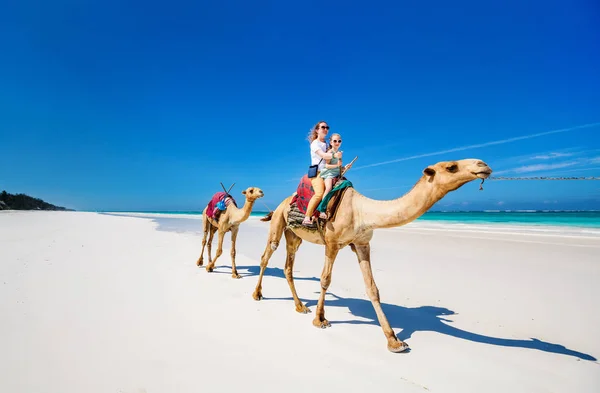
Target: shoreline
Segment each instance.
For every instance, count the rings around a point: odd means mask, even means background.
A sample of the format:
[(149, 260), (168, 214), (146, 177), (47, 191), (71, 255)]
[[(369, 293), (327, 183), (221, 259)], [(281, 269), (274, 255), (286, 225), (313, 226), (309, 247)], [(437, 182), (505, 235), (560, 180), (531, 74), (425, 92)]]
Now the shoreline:
[[(419, 219), (400, 227), (381, 229), (375, 231), (400, 231), (413, 230), (496, 234), (510, 234), (567, 237), (578, 237), (594, 239), (600, 238), (600, 226), (594, 226), (559, 224), (552, 223), (546, 224), (531, 223), (525, 222), (520, 223), (510, 222), (465, 222), (447, 220)], [(162, 220), (167, 219), (178, 220), (176, 219), (202, 221), (202, 214), (176, 213), (134, 212), (110, 211), (48, 211), (26, 210), (2, 210), (0, 214), (10, 214), (27, 213), (32, 214), (44, 212), (49, 213), (81, 213), (113, 216)], [(253, 212), (246, 222), (257, 222), (268, 227), (268, 222), (260, 222), (264, 212)], [(197, 231), (202, 231), (200, 226)]]
[[(600, 227), (596, 227), (569, 225), (552, 225), (525, 223), (514, 223), (488, 222), (482, 223), (462, 222), (458, 222), (438, 220), (417, 220), (400, 227), (384, 229), (379, 229), (376, 231), (387, 230), (396, 231), (400, 230), (415, 229), (434, 231), (480, 232), (493, 233), (532, 234), (559, 236), (577, 236), (595, 238), (600, 238)], [(203, 220), (200, 214), (145, 213), (111, 212), (102, 212), (96, 214), (154, 219), (182, 219)], [(260, 215), (251, 215), (247, 221), (256, 221), (268, 226), (268, 222), (261, 222), (262, 214)]]

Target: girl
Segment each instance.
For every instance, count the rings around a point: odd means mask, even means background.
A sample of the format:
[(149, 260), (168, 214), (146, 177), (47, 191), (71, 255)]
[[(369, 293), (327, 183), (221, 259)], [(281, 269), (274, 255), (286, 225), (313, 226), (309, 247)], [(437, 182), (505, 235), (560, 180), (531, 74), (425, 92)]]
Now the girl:
[(320, 176), (324, 179), (325, 189), (323, 195), (327, 195), (331, 190), (333, 186), (333, 179), (340, 176), (341, 172), (342, 160), (334, 157), (335, 153), (339, 151), (342, 142), (340, 133), (333, 133), (330, 138), (330, 143), (331, 149), (326, 153), (331, 153), (333, 158), (325, 160), (325, 169), (320, 172)]

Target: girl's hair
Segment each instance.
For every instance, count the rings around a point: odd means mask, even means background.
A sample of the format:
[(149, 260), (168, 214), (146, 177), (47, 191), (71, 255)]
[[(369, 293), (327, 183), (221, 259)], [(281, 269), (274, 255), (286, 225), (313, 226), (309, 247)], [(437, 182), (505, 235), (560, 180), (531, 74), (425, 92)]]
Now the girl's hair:
[(316, 123), (310, 131), (307, 138), (310, 144), (311, 143), (318, 137), (318, 135), (319, 127), (321, 123), (327, 123), (324, 121), (320, 121)]
[(334, 133), (330, 135), (329, 140), (329, 144), (331, 147), (331, 142), (333, 137), (336, 136), (338, 136), (341, 140), (341, 135), (338, 133)]

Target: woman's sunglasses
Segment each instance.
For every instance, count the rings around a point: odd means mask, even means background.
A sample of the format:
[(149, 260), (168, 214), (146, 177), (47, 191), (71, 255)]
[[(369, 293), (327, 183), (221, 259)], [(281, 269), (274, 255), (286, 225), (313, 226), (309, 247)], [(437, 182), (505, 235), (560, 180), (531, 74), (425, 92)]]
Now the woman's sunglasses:
[(332, 140), (333, 143), (341, 143), (342, 142), (341, 138), (340, 140)]
[(325, 126), (321, 125), (320, 128), (323, 129), (329, 129), (330, 127), (329, 126)]

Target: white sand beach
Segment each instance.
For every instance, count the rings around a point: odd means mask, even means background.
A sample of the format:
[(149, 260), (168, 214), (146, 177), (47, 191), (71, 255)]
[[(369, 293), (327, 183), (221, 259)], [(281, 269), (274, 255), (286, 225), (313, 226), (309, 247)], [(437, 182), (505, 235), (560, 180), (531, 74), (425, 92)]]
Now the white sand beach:
[(230, 274), (230, 236), (226, 234), (224, 252), (212, 274), (195, 265), (201, 249), (201, 220), (197, 217), (131, 216), (76, 212), (4, 212), (0, 213), (0, 392), (66, 393), (71, 392), (307, 392), (338, 391), (349, 392), (600, 392), (600, 341), (595, 338), (600, 328), (600, 233), (593, 231), (497, 226), (468, 226), (413, 223), (401, 228), (376, 231), (371, 245), (373, 270), (385, 312), (396, 334), (410, 345), (410, 352), (397, 354), (387, 351), (386, 341), (366, 293), (356, 258), (349, 248), (341, 251), (336, 261), (324, 311), (332, 327), (319, 330), (312, 325), (323, 263), (323, 247), (303, 242), (297, 254), (294, 273), (299, 296), (314, 312), (307, 315), (296, 313), (283, 270), (285, 255), (284, 241), (272, 257), (263, 284), (263, 301), (252, 300), (269, 224), (252, 218), (241, 225), (237, 246), (237, 266), (242, 278), (234, 281)]

